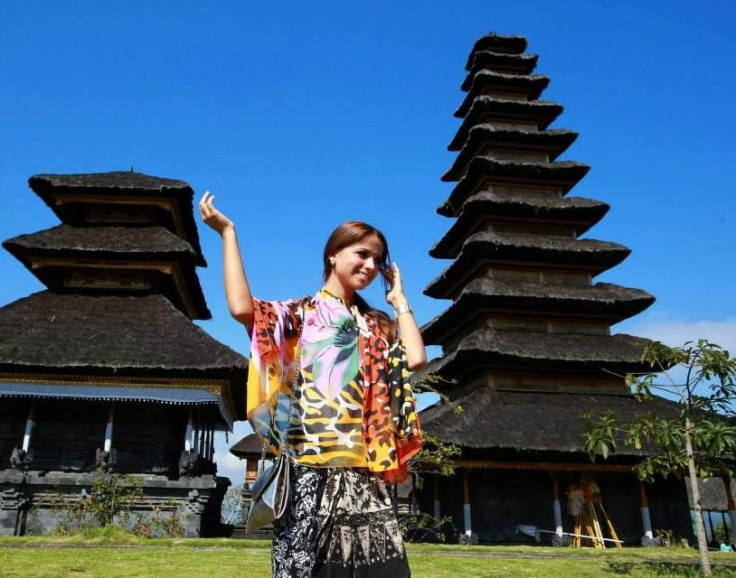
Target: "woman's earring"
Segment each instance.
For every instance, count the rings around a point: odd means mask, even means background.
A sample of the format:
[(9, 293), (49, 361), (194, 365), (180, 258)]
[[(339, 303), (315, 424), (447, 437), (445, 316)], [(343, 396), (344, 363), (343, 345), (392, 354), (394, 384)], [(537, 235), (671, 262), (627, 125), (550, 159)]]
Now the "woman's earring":
[(336, 259), (334, 258), (330, 258), (329, 261), (331, 266), (334, 267), (336, 264)]

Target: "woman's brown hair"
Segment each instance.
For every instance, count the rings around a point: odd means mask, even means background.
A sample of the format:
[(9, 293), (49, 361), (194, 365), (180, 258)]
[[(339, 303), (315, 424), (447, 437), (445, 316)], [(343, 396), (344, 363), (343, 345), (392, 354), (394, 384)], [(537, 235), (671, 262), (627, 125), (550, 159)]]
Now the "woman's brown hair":
[[(344, 248), (357, 243), (369, 236), (376, 235), (381, 242), (384, 249), (378, 264), (381, 269), (389, 266), (390, 260), (388, 245), (385, 237), (381, 231), (363, 222), (357, 221), (348, 221), (338, 226), (328, 237), (323, 253), (323, 280), (327, 282), (332, 270), (332, 265), (329, 258)], [(391, 342), (396, 338), (396, 323), (384, 312), (372, 307), (356, 292), (353, 298), (353, 302), (361, 313), (371, 317)], [(388, 281), (381, 275), (385, 288), (389, 288)]]

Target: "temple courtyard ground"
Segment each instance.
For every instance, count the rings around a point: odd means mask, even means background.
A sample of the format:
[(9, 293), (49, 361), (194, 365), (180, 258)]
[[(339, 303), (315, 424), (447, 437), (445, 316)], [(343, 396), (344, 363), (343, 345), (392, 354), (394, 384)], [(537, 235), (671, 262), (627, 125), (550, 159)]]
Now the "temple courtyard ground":
[[(0, 538), (0, 575), (4, 578), (64, 578), (68, 577), (163, 578), (228, 578), (233, 577), (270, 578), (269, 542), (263, 541), (212, 539), (146, 539), (115, 531), (99, 531), (88, 536)], [(410, 544), (408, 548), (413, 578), (562, 577), (590, 577), (625, 576), (634, 578), (655, 577), (695, 577), (700, 575), (696, 550), (680, 548), (660, 548), (650, 549), (632, 548), (600, 550), (544, 547), (540, 546), (467, 546)], [(736, 577), (736, 553), (713, 552), (714, 576)]]

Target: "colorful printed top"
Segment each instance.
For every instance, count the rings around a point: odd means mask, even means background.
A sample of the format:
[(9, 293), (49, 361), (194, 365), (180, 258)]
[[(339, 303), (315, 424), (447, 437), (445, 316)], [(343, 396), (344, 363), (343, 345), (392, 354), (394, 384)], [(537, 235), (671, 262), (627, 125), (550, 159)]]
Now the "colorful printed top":
[[(383, 474), (387, 481), (400, 481), (406, 477), (407, 462), (421, 448), (421, 436), (413, 392), (409, 383), (405, 350), (399, 339), (390, 344), (373, 319), (358, 312), (356, 307), (348, 308), (342, 299), (323, 289), (315, 297), (281, 302), (267, 302), (254, 299), (254, 322), (248, 380), (247, 401), (248, 418), (254, 429), (272, 450), (278, 452), (282, 435), (286, 432), (285, 447), (294, 460), (306, 465), (332, 467), (360, 467)], [(292, 404), (289, 399), (296, 369), (301, 369), (301, 380)], [(300, 364), (296, 359), (301, 329)]]

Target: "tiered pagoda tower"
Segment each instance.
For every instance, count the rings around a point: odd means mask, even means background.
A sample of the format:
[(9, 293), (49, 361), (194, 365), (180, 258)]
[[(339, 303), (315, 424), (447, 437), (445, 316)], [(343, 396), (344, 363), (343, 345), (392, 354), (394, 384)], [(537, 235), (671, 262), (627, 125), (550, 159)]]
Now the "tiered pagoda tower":
[(186, 536), (213, 535), (218, 532), (220, 504), (229, 480), (215, 476), (214, 432), (231, 429), (233, 421), (245, 418), (245, 379), (248, 361), (198, 328), (192, 320), (211, 318), (195, 269), (204, 265), (192, 209), (193, 190), (187, 183), (130, 172), (33, 176), (29, 186), (60, 218), (62, 225), (5, 241), (3, 245), (48, 288), (0, 309), (0, 534), (51, 533), (59, 521), (58, 497), (73, 498), (89, 487), (98, 469), (141, 476), (145, 495), (132, 519), (145, 521), (156, 506), (179, 518)]
[[(458, 183), (437, 212), (453, 220), (448, 231), (429, 252), (434, 258), (450, 260), (446, 269), (424, 289), (429, 297), (452, 300), (448, 308), (422, 328), (426, 344), (442, 345), (443, 355), (426, 366), (424, 374), (436, 374), (448, 380), (443, 391), (465, 410), (460, 414), (441, 404), (422, 413), (426, 430), (463, 448), (457, 477), (435, 480), (433, 497), (425, 495), (425, 508), (433, 503), (436, 514), (452, 514), (458, 526), (488, 542), (513, 539), (516, 524), (535, 524), (541, 528), (571, 531), (561, 513), (565, 485), (579, 480), (582, 472), (595, 472), (607, 503), (616, 506), (611, 518), (628, 541), (652, 533), (638, 513), (646, 488), (639, 488), (630, 467), (637, 454), (617, 456), (613, 463), (592, 465), (583, 451), (583, 412), (611, 409), (623, 414), (655, 410), (671, 411), (666, 401), (643, 408), (627, 393), (622, 375), (647, 369), (639, 362), (645, 339), (611, 333), (611, 326), (646, 309), (655, 299), (644, 291), (606, 283), (593, 283), (595, 277), (623, 261), (631, 251), (616, 243), (582, 238), (610, 209), (604, 202), (568, 195), (590, 168), (578, 162), (557, 160), (578, 137), (574, 131), (547, 128), (563, 112), (560, 104), (539, 100), (550, 79), (533, 73), (538, 57), (527, 53), (525, 37), (490, 34), (476, 41), (466, 65), (468, 74), (461, 88), (468, 93), (455, 114), (463, 122), (448, 148), (459, 153), (442, 180)], [(656, 527), (681, 528), (690, 534), (687, 501), (683, 487), (672, 481), (656, 492)], [(673, 514), (672, 504), (683, 507)]]

